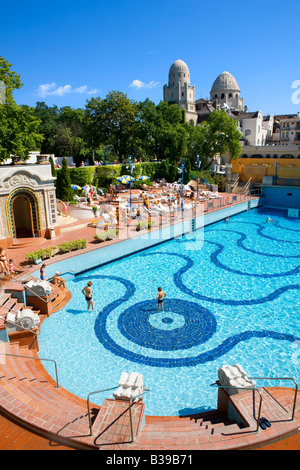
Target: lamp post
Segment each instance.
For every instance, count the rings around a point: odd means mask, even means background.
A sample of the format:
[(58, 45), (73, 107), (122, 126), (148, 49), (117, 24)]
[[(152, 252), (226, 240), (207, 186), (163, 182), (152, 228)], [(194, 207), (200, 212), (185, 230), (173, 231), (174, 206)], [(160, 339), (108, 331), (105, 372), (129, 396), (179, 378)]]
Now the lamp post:
[(131, 183), (132, 171), (134, 167), (132, 164), (132, 156), (130, 156), (132, 155), (128, 156), (129, 165), (129, 169), (130, 181), (129, 180), (130, 188), (130, 213), (131, 211), (132, 202), (131, 189)]
[(184, 172), (185, 164), (185, 160), (183, 157), (180, 162), (180, 166), (182, 173), (182, 193), (181, 202), (181, 206), (182, 218), (183, 216), (183, 188)]
[(197, 197), (198, 199), (199, 187), (199, 172), (201, 164), (200, 158), (198, 153), (197, 155), (196, 158), (197, 175)]
[(278, 177), (277, 175), (278, 169), (278, 163), (275, 163), (275, 168), (276, 168), (274, 180), (275, 180), (275, 183), (273, 184), (277, 185), (277, 181)]

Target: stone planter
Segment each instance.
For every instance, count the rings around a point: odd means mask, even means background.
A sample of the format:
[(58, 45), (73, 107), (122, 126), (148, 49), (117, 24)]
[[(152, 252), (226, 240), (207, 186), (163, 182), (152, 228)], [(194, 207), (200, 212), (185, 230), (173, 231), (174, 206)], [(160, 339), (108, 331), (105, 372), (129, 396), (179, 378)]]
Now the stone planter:
[(48, 159), (48, 155), (37, 155), (37, 162), (38, 164), (49, 163)]
[(12, 163), (13, 165), (17, 164), (21, 164), (25, 162), (24, 161), (23, 157), (15, 156), (13, 156), (12, 159)]

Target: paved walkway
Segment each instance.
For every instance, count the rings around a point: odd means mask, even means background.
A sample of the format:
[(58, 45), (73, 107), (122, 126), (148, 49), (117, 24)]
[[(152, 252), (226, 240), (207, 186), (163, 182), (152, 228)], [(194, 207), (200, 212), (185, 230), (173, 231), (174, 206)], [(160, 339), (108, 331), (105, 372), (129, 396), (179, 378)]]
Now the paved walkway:
[[(91, 220), (96, 220), (90, 218), (77, 220), (68, 224), (62, 224), (62, 217), (60, 226), (61, 234), (54, 239), (45, 239), (41, 238), (35, 239), (18, 239), (16, 244), (6, 250), (8, 259), (13, 259), (15, 263), (20, 265), (30, 272), (38, 271), (39, 265), (32, 265), (25, 259), (25, 255), (30, 252), (48, 247), (56, 247), (60, 244), (71, 241), (83, 238), (87, 239), (87, 247), (86, 249), (66, 254), (56, 254), (50, 259), (45, 260), (46, 265), (51, 264), (87, 251), (98, 249), (105, 246), (125, 239), (129, 236), (131, 238), (139, 236), (142, 232), (137, 232), (136, 229), (137, 220), (129, 219), (125, 222), (120, 222), (118, 238), (115, 240), (100, 243), (95, 241), (94, 237), (97, 231), (105, 230), (100, 227), (96, 229), (96, 226), (91, 224)], [(208, 214), (227, 207), (249, 200), (250, 199), (242, 195), (236, 195), (224, 193), (220, 193), (221, 197), (204, 203), (200, 203), (195, 206), (195, 210), (187, 211), (186, 218), (192, 218), (196, 215)], [(176, 223), (181, 220), (181, 212), (174, 213), (174, 217), (170, 218), (169, 214), (166, 214), (161, 218), (152, 214), (152, 218), (154, 225), (152, 230), (156, 230), (163, 226), (168, 226)], [(118, 202), (111, 203), (112, 207), (116, 207)], [(186, 201), (190, 206), (190, 201)], [(235, 202), (232, 202), (234, 198)]]

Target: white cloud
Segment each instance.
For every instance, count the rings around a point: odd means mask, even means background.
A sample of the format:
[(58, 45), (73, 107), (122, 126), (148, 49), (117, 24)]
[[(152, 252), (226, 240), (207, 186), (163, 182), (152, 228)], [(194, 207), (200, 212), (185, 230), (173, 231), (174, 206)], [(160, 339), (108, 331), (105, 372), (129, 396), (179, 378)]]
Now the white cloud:
[(47, 96), (63, 96), (66, 94), (75, 93), (82, 94), (86, 93), (92, 95), (90, 94), (95, 94), (100, 92), (101, 91), (96, 88), (92, 90), (88, 90), (88, 86), (87, 85), (83, 85), (73, 89), (71, 85), (68, 84), (63, 86), (57, 86), (56, 82), (51, 82), (53, 83), (39, 85), (38, 89), (37, 94), (39, 97), (44, 98)]
[(96, 88), (94, 89), (93, 89), (87, 92), (87, 94), (91, 95), (98, 94), (102, 91), (101, 90)]
[(82, 94), (80, 93), (84, 93), (86, 92), (88, 87), (85, 85), (79, 87), (75, 89), (74, 88), (74, 92), (78, 93)]
[(129, 86), (137, 89), (146, 88), (150, 89), (156, 87), (160, 83), (156, 81), (151, 81), (147, 84), (137, 79), (135, 80), (133, 80), (133, 81)]

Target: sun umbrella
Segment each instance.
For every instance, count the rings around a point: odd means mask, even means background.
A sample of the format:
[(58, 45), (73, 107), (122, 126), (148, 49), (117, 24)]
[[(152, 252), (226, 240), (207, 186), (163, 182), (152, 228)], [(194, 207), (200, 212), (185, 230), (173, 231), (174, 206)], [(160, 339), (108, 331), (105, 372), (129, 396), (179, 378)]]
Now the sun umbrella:
[(79, 186), (75, 184), (73, 184), (72, 183), (71, 188), (76, 190), (80, 190), (83, 189)]
[(127, 184), (130, 182), (124, 177), (119, 177), (117, 180), (122, 184)]
[(127, 181), (135, 181), (133, 177), (129, 175), (123, 175), (122, 177), (127, 179)]
[(146, 180), (150, 179), (150, 177), (146, 176), (140, 176), (138, 179), (139, 180), (143, 180), (141, 181)]

